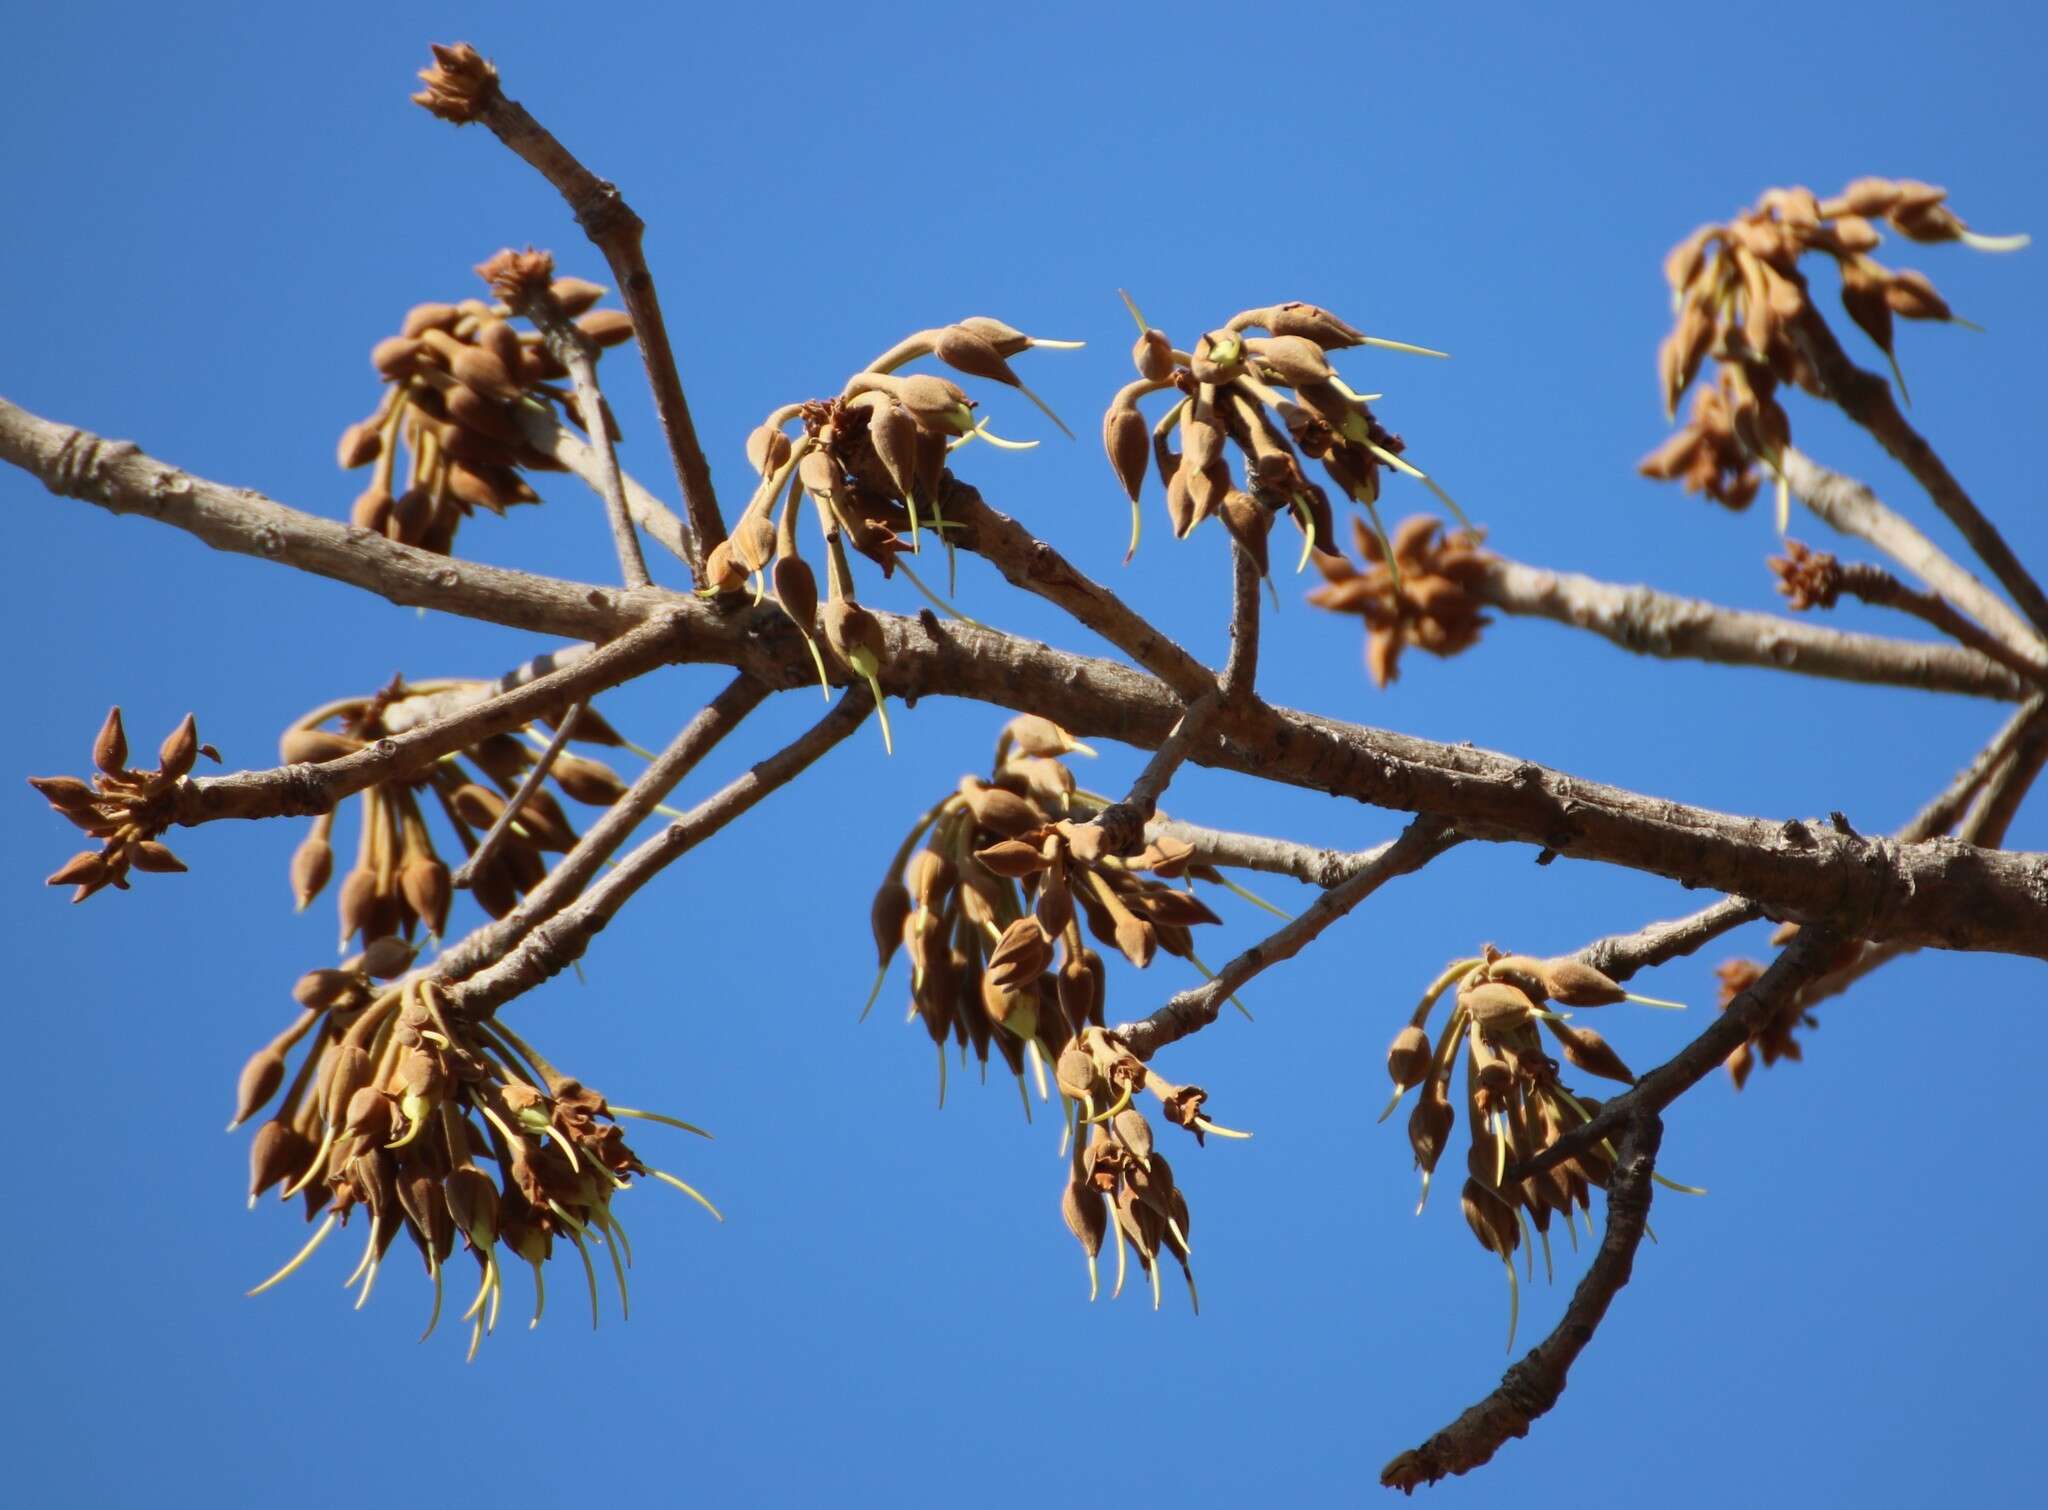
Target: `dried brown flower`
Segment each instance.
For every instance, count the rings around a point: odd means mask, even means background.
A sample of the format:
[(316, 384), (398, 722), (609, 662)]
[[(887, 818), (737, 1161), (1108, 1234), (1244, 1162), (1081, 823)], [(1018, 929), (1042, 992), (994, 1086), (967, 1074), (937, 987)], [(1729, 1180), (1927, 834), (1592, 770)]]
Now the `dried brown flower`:
[(1489, 559), (1476, 532), (1461, 530), (1443, 533), (1440, 520), (1421, 514), (1404, 521), (1393, 536), (1393, 567), (1389, 565), (1380, 537), (1354, 518), (1355, 542), (1368, 567), (1361, 571), (1345, 555), (1317, 552), (1315, 559), (1326, 584), (1306, 594), (1310, 604), (1334, 612), (1359, 614), (1368, 628), (1366, 663), (1376, 685), (1383, 688), (1397, 677), (1400, 653), (1411, 645), (1437, 656), (1451, 656), (1471, 646), (1489, 621), (1472, 589), (1483, 576)]

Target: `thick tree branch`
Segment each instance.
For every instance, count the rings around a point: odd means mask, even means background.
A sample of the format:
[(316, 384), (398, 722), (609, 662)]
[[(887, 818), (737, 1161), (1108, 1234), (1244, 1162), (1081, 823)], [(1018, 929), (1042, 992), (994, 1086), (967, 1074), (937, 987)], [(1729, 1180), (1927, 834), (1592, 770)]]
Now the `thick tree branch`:
[(1775, 615), (1746, 612), (1665, 594), (1645, 586), (1619, 586), (1574, 573), (1554, 572), (1507, 560), (1495, 560), (1474, 588), (1478, 597), (1509, 614), (1548, 619), (1591, 631), (1631, 651), (1656, 657), (1755, 666), (1862, 683), (1893, 685), (2005, 699), (2023, 698), (2028, 688), (2010, 670), (1973, 651), (1944, 643), (1921, 643), (1839, 631)]
[(1532, 1422), (1552, 1408), (1563, 1392), (1571, 1366), (1592, 1339), (1615, 1295), (1628, 1283), (1645, 1228), (1652, 1195), (1651, 1179), (1663, 1129), (1654, 1110), (1634, 1113), (1620, 1135), (1606, 1201), (1607, 1211), (1603, 1240), (1555, 1330), (1507, 1371), (1496, 1389), (1418, 1447), (1395, 1458), (1382, 1470), (1381, 1484), (1405, 1491), (1483, 1466), (1510, 1439), (1526, 1435)]
[(1364, 864), (1324, 894), (1304, 912), (1227, 963), (1214, 977), (1199, 987), (1179, 993), (1145, 1019), (1117, 1025), (1115, 1030), (1140, 1059), (1150, 1058), (1156, 1051), (1213, 1023), (1229, 996), (1258, 973), (1298, 952), (1387, 881), (1418, 870), (1459, 841), (1460, 835), (1440, 818), (1418, 815), (1399, 838), (1373, 850)]
[(644, 224), (612, 183), (597, 178), (519, 104), (506, 97), (494, 78), (477, 96), (471, 118), (487, 126), (507, 147), (541, 173), (559, 191), (588, 236), (606, 258), (632, 321), (659, 417), (682, 492), (691, 530), (687, 557), (696, 583), (704, 585), (704, 556), (726, 536), (708, 464), (695, 431), (652, 278), (642, 251)]
[(1864, 484), (1823, 466), (1791, 446), (1781, 452), (1780, 467), (1792, 492), (1818, 517), (1838, 531), (1876, 546), (2035, 666), (2048, 665), (2048, 654), (2028, 626), (2007, 604), (1906, 519), (1888, 507)]
[[(1539, 845), (1566, 856), (1628, 866), (1720, 892), (1751, 896), (1773, 917), (1829, 926), (1846, 936), (2048, 957), (2048, 855), (1990, 852), (1945, 839), (1903, 846), (1811, 824), (1736, 817), (1584, 781), (1514, 758), (1254, 703), (1217, 709), (1214, 734), (1191, 758), (1201, 763), (1412, 812), (1441, 814), (1469, 838)], [(813, 675), (809, 654), (779, 608), (724, 614), (689, 597), (652, 589), (629, 593), (448, 560), (181, 473), (122, 444), (42, 421), (0, 400), (0, 454), (59, 491), (120, 513), (145, 513), (217, 545), (354, 583), (389, 597), (565, 637), (611, 639), (653, 613), (664, 614), (670, 660), (732, 664), (775, 688), (807, 685)], [(966, 696), (1051, 718), (1080, 737), (1110, 737), (1140, 748), (1157, 748), (1184, 710), (1174, 690), (1126, 668), (967, 625), (876, 613), (885, 649), (880, 674), (884, 693), (909, 700), (928, 695)]]
[(870, 691), (864, 686), (846, 690), (834, 708), (800, 737), (760, 763), (629, 852), (603, 882), (529, 932), (506, 957), (469, 978), (455, 995), (457, 1006), (472, 1018), (487, 1016), (501, 1004), (536, 987), (578, 959), (624, 903), (661, 870), (784, 785), (856, 730), (874, 707)]
[[(1803, 304), (1793, 331), (1830, 398), (1852, 420), (1873, 436), (1920, 484), (1966, 540), (2040, 634), (2048, 634), (2048, 597), (2011, 551), (2004, 538), (1948, 470), (1933, 448), (1904, 418), (1885, 379), (1856, 365), (1846, 354), (1826, 322), (1810, 304)], [(1992, 628), (1999, 627), (1968, 602), (1957, 603)], [(1946, 594), (1948, 590), (1939, 583), (1930, 583)]]

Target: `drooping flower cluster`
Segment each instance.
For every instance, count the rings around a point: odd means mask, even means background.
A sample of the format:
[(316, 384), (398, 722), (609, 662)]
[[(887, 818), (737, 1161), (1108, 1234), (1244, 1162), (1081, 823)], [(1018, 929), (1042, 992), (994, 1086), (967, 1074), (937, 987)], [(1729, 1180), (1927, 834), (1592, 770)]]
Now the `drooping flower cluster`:
[(274, 1188), (282, 1201), (303, 1195), (308, 1221), (323, 1220), (299, 1253), (250, 1293), (261, 1293), (296, 1271), (336, 1229), (362, 1213), (365, 1248), (348, 1285), (362, 1284), (356, 1308), (367, 1302), (388, 1248), (401, 1232), (413, 1242), (434, 1284), (430, 1334), (441, 1314), (444, 1273), (459, 1244), (479, 1268), (478, 1288), (461, 1320), (471, 1325), (470, 1357), (499, 1320), (505, 1261), (516, 1257), (534, 1270), (536, 1326), (546, 1304), (543, 1266), (564, 1240), (581, 1260), (597, 1325), (599, 1291), (588, 1242), (607, 1249), (625, 1313), (631, 1250), (613, 1204), (643, 1175), (670, 1183), (717, 1213), (703, 1196), (674, 1175), (645, 1164), (626, 1143), (619, 1117), (643, 1118), (702, 1133), (674, 1118), (610, 1105), (602, 1095), (563, 1075), (502, 1022), (465, 1018), (432, 979), (419, 974), (385, 985), (409, 966), (412, 949), (387, 936), (336, 969), (311, 971), (294, 989), (301, 1009), (293, 1024), (253, 1056), (241, 1074), (234, 1127), (264, 1109), (284, 1087), (281, 1104), (257, 1129), (250, 1148), (250, 1205)]
[(173, 820), (175, 792), (202, 753), (218, 763), (219, 753), (198, 741), (195, 719), (189, 714), (162, 743), (155, 771), (128, 769), (128, 745), (119, 707), (111, 708), (93, 743), (92, 758), (97, 771), (90, 782), (67, 776), (28, 779), (53, 809), (102, 845), (98, 850), (80, 851), (48, 878), (46, 884), (72, 886), (74, 904), (106, 887), (127, 890), (130, 870), (176, 874), (188, 868), (160, 839)]
[[(903, 557), (920, 553), (927, 537), (946, 543), (950, 570), (953, 555), (942, 507), (950, 483), (949, 454), (976, 438), (1009, 450), (1037, 444), (1001, 440), (974, 419), (975, 402), (953, 382), (933, 374), (900, 372), (913, 361), (932, 357), (965, 375), (1004, 384), (1026, 395), (1064, 430), (1057, 417), (1019, 378), (1008, 360), (1031, 347), (1066, 349), (1081, 343), (1035, 338), (991, 317), (979, 316), (912, 334), (851, 377), (837, 397), (781, 405), (748, 435), (746, 455), (759, 483), (707, 565), (709, 591), (737, 594), (753, 580), (758, 598), (765, 577), (777, 601), (804, 636), (825, 679), (818, 639), (838, 662), (876, 687), (885, 649), (878, 623), (857, 600), (847, 548), (876, 564), (887, 579), (900, 569), (918, 591), (947, 613), (958, 612), (926, 586)], [(801, 509), (808, 499), (825, 540), (828, 584), (822, 608), (815, 575), (798, 548)], [(881, 716), (885, 742), (890, 736), (885, 712)]]
[[(375, 412), (343, 431), (337, 457), (344, 470), (373, 465), (372, 479), (351, 508), (353, 524), (440, 555), (451, 552), (459, 524), (479, 507), (501, 515), (508, 506), (539, 501), (522, 472), (563, 470), (560, 461), (536, 448), (520, 415), (556, 404), (570, 423), (581, 427), (581, 414), (569, 389), (560, 385), (569, 373), (536, 332), (515, 330), (512, 305), (475, 300), (417, 305), (407, 314), (398, 334), (377, 343), (370, 361), (387, 386)], [(605, 290), (577, 278), (554, 279), (551, 294), (595, 350), (630, 341), (633, 323), (623, 311), (593, 309)], [(520, 258), (508, 252), (479, 269), (489, 276), (505, 257)], [(409, 458), (403, 474), (396, 469), (401, 442)]]
[[(431, 800), (467, 855), (498, 820), (535, 761), (540, 728), (531, 725), (521, 732), (491, 735), (418, 771), (371, 785), (357, 795), (361, 818), (356, 858), (340, 884), (337, 899), (342, 947), (357, 937), (366, 945), (385, 937), (443, 933), (452, 897), (451, 871), (438, 852), (423, 806)], [(287, 729), (279, 744), (286, 763), (333, 761), (497, 690), (494, 683), (454, 681), (409, 684), (396, 680), (374, 696), (339, 700), (308, 713)], [(546, 853), (563, 853), (577, 841), (576, 828), (545, 784), (532, 791), (484, 863), (472, 868), (468, 884), (479, 905), (493, 918), (504, 917), (547, 873)], [(564, 796), (586, 805), (607, 807), (627, 790), (622, 778), (601, 762), (562, 750), (549, 768), (549, 777)], [(290, 877), (296, 904), (302, 911), (325, 888), (336, 866), (332, 839), (335, 811), (320, 814), (292, 858)], [(574, 726), (573, 741), (618, 747), (625, 741), (587, 705)]]
[[(1292, 516), (1303, 535), (1302, 563), (1311, 549), (1335, 550), (1335, 533), (1328, 492), (1305, 473), (1303, 457), (1316, 462), (1339, 492), (1365, 508), (1377, 531), (1381, 468), (1387, 467), (1421, 480), (1457, 515), (1456, 503), (1403, 455), (1406, 443), (1379, 423), (1369, 404), (1381, 395), (1357, 393), (1329, 363), (1329, 352), (1361, 345), (1443, 357), (1443, 352), (1373, 337), (1317, 306), (1296, 301), (1242, 311), (1183, 351), (1130, 306), (1142, 332), (1131, 353), (1139, 378), (1118, 392), (1103, 420), (1104, 449), (1132, 504), (1128, 560), (1137, 548), (1141, 527), (1139, 500), (1147, 470), (1157, 470), (1175, 537), (1183, 538), (1205, 519), (1216, 514), (1266, 573), (1270, 527), (1280, 515)], [(1155, 424), (1145, 421), (1138, 400), (1170, 389), (1180, 395)], [(1241, 478), (1230, 471), (1232, 447), (1243, 463)]]
[[(2026, 245), (2026, 236), (1988, 237), (1973, 232), (1946, 206), (1946, 190), (1916, 181), (1863, 178), (1825, 201), (1803, 187), (1775, 188), (1728, 223), (1702, 226), (1672, 250), (1664, 263), (1677, 321), (1658, 351), (1659, 380), (1668, 417), (1709, 358), (1717, 364), (1715, 383), (1696, 394), (1690, 421), (1638, 465), (1644, 476), (1674, 480), (1734, 510), (1748, 507), (1760, 487), (1757, 461), (1775, 471), (1780, 451), (1790, 443), (1789, 421), (1775, 394), (1781, 383), (1822, 392), (1798, 331), (1802, 320), (1820, 318), (1799, 260), (1811, 252), (1832, 257), (1840, 273), (1843, 309), (1890, 360), (1902, 393), (1906, 390), (1894, 353), (1894, 319), (1953, 321), (1957, 319), (1923, 273), (1888, 268), (1870, 255), (1881, 243), (1880, 222), (1910, 242), (1961, 242), (1980, 250), (2003, 251)], [(1780, 529), (1786, 499), (1780, 479)]]
[(1406, 520), (1392, 533), (1390, 562), (1387, 545), (1357, 517), (1352, 520), (1357, 547), (1367, 566), (1362, 572), (1346, 556), (1318, 549), (1313, 559), (1327, 582), (1306, 595), (1308, 603), (1332, 612), (1360, 614), (1367, 626), (1366, 663), (1376, 686), (1384, 688), (1397, 677), (1401, 650), (1410, 645), (1439, 657), (1454, 655), (1474, 644), (1488, 622), (1473, 589), (1486, 572), (1489, 557), (1480, 549), (1480, 533), (1465, 528), (1444, 533), (1439, 519), (1421, 514)]
[(1187, 1205), (1132, 1098), (1140, 1089), (1156, 1096), (1167, 1119), (1196, 1135), (1239, 1136), (1204, 1116), (1205, 1091), (1164, 1081), (1103, 1024), (1107, 968), (1088, 936), (1142, 970), (1162, 951), (1195, 963), (1192, 928), (1221, 920), (1181, 880), (1223, 880), (1211, 867), (1190, 863), (1190, 847), (1162, 836), (1127, 858), (1107, 854), (1086, 816), (1105, 804), (1079, 791), (1063, 756), (1087, 750), (1052, 722), (1024, 714), (1004, 726), (991, 779), (963, 778), (957, 791), (924, 813), (896, 853), (870, 912), (879, 965), (870, 1007), (899, 951), (910, 963), (911, 1011), (937, 1047), (940, 1104), (945, 1098), (948, 1039), (986, 1065), (992, 1047), (1016, 1080), (1030, 1116), (1029, 1073), (1044, 1100), (1048, 1063), (1070, 1121), (1071, 1174), (1061, 1208), (1089, 1258), (1091, 1276), (1106, 1231), (1117, 1232), (1120, 1291), (1127, 1237), (1158, 1292), (1157, 1259), (1163, 1247), (1186, 1268)]
[[(1388, 1071), (1396, 1090), (1380, 1120), (1385, 1121), (1409, 1089), (1421, 1088), (1408, 1122), (1408, 1138), (1423, 1181), (1419, 1212), (1459, 1119), (1450, 1084), (1463, 1058), (1463, 1108), (1469, 1136), (1466, 1177), (1460, 1191), (1461, 1208), (1477, 1242), (1505, 1263), (1511, 1290), (1510, 1349), (1519, 1297), (1512, 1256), (1521, 1248), (1533, 1276), (1533, 1244), (1540, 1238), (1548, 1277), (1552, 1269), (1548, 1233), (1555, 1214), (1576, 1246), (1573, 1217), (1590, 1211), (1590, 1188), (1608, 1186), (1614, 1153), (1605, 1141), (1524, 1180), (1508, 1182), (1506, 1172), (1590, 1119), (1602, 1103), (1565, 1086), (1541, 1036), (1547, 1031), (1567, 1062), (1584, 1073), (1632, 1085), (1634, 1076), (1601, 1034), (1547, 1008), (1593, 1008), (1628, 1001), (1666, 1008), (1678, 1004), (1630, 994), (1603, 973), (1575, 959), (1506, 955), (1489, 945), (1481, 956), (1456, 961), (1433, 982), (1388, 1051)], [(1452, 1010), (1433, 1044), (1426, 1027), (1437, 1000), (1454, 987)]]

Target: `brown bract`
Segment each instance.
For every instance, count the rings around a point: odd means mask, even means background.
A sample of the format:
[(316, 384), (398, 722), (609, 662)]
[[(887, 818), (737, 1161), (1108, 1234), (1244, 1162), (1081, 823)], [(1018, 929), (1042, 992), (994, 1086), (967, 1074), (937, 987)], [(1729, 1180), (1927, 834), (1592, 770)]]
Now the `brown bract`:
[(1326, 582), (1306, 595), (1310, 604), (1333, 612), (1358, 614), (1367, 623), (1367, 666), (1377, 686), (1384, 688), (1397, 677), (1401, 650), (1411, 645), (1437, 656), (1453, 655), (1474, 644), (1488, 621), (1473, 590), (1488, 561), (1477, 532), (1462, 530), (1444, 532), (1440, 521), (1431, 516), (1414, 516), (1403, 522), (1391, 540), (1397, 572), (1390, 569), (1379, 540), (1360, 520), (1353, 519), (1355, 542), (1367, 565), (1362, 571), (1344, 555), (1316, 552), (1315, 561)]
[(452, 45), (430, 44), (436, 63), (418, 74), (426, 89), (412, 96), (412, 101), (442, 119), (460, 125), (472, 122), (499, 93), (497, 69), (466, 42)]
[(119, 707), (111, 708), (93, 744), (92, 757), (97, 770), (89, 783), (73, 777), (28, 778), (54, 810), (101, 844), (100, 849), (80, 852), (46, 879), (49, 885), (72, 885), (74, 904), (107, 886), (127, 890), (129, 871), (176, 873), (188, 868), (159, 838), (174, 819), (175, 791), (201, 753), (218, 763), (218, 752), (198, 741), (195, 720), (189, 714), (162, 743), (156, 770), (129, 769), (128, 746)]

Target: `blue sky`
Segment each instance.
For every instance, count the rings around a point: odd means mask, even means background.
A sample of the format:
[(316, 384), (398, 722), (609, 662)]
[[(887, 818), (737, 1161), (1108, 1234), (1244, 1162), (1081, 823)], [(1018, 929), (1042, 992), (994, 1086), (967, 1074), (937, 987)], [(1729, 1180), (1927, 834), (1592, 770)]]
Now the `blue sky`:
[[(822, 392), (906, 330), (979, 312), (1089, 347), (1028, 357), (1028, 378), (1083, 434), (1070, 446), (1009, 395), (983, 395), (999, 427), (1049, 444), (964, 468), (981, 488), (1208, 656), (1221, 649), (1227, 573), (1220, 530), (1175, 545), (1151, 496), (1147, 546), (1123, 569), (1124, 507), (1092, 437), (1131, 338), (1117, 286), (1184, 341), (1244, 306), (1305, 297), (1455, 361), (1367, 357), (1343, 368), (1513, 557), (1768, 608), (1766, 513), (1731, 517), (1632, 474), (1663, 433), (1650, 360), (1666, 314), (1658, 261), (1672, 241), (1782, 182), (1829, 191), (1866, 172), (1938, 180), (1981, 229), (2048, 231), (2046, 28), (2036, 6), (1503, 7), (660, 7), (417, 6), (17, 7), (0, 70), (0, 133), (15, 211), (0, 246), (8, 398), (312, 511), (341, 515), (357, 484), (333, 470), (333, 437), (376, 397), (364, 354), (414, 301), (473, 293), (470, 266), (507, 243), (552, 247), (565, 271), (604, 276), (553, 193), (483, 133), (440, 126), (404, 102), (428, 40), (473, 39), (527, 104), (638, 208), (717, 477), (736, 487), (744, 432), (773, 404)], [(929, 1046), (890, 1009), (853, 1021), (869, 976), (866, 891), (908, 819), (986, 757), (1001, 715), (975, 704), (899, 710), (893, 761), (866, 730), (793, 791), (693, 854), (512, 1020), (573, 1074), (716, 1129), (715, 1144), (642, 1138), (724, 1206), (725, 1226), (657, 1187), (625, 1202), (639, 1260), (633, 1321), (581, 1327), (567, 1276), (541, 1330), (503, 1329), (468, 1368), (452, 1332), (415, 1347), (427, 1286), (402, 1263), (350, 1314), (339, 1246), (273, 1294), (241, 1297), (301, 1240), (277, 1206), (242, 1210), (245, 1140), (219, 1134), (240, 1061), (288, 1017), (288, 984), (332, 948), (328, 902), (295, 918), (283, 882), (297, 824), (210, 828), (176, 840), (194, 871), (72, 909), (38, 883), (72, 843), (24, 787), (0, 805), (12, 995), (14, 1238), (0, 1249), (0, 1331), (16, 1386), (0, 1439), (25, 1504), (354, 1504), (375, 1486), (618, 1503), (1047, 1502), (1083, 1470), (1142, 1496), (1305, 1504), (1372, 1495), (1378, 1466), (1491, 1387), (1503, 1363), (1501, 1276), (1444, 1201), (1418, 1221), (1399, 1127), (1376, 1127), (1384, 1046), (1422, 982), (1482, 940), (1552, 953), (1696, 904), (1668, 882), (1475, 845), (1391, 890), (1247, 995), (1258, 1021), (1227, 1020), (1161, 1061), (1257, 1139), (1182, 1155), (1205, 1307), (1087, 1304), (1081, 1263), (1059, 1221), (1051, 1122), (1025, 1127), (1009, 1086), (964, 1084), (935, 1112)], [(1761, 1074), (1739, 1098), (1716, 1076), (1669, 1115), (1665, 1165), (1713, 1194), (1657, 1200), (1658, 1234), (1555, 1415), (1441, 1502), (2010, 1502), (2035, 1480), (2042, 1216), (2027, 1187), (2038, 1120), (2025, 1087), (1995, 1076), (2036, 1030), (2037, 963), (1917, 956), (1827, 1009), (1805, 1064)], [(277, 731), (307, 706), (408, 675), (492, 675), (544, 646), (505, 629), (420, 616), (49, 496), (1, 474), (0, 634), (17, 647), (4, 779), (78, 769), (109, 701), (151, 742), (189, 709), (234, 767), (269, 764)], [(1260, 686), (1275, 701), (1514, 753), (1708, 806), (1775, 817), (1842, 809), (1869, 832), (1906, 818), (2002, 719), (1990, 703), (1636, 660), (1547, 624), (1497, 624), (1474, 652), (1372, 690), (1353, 623), (1311, 613), (1285, 583)], [(1988, 332), (1916, 325), (1899, 342), (1921, 425), (2029, 560), (2048, 560), (2036, 459), (2048, 310), (2038, 249), (2010, 258), (1891, 246)], [(1190, 770), (1167, 801), (1184, 817), (1351, 847), (1389, 836), (1397, 816)], [(546, 507), (464, 529), (465, 554), (598, 581), (613, 569), (593, 503), (557, 485)], [(1763, 947), (1757, 929), (1652, 978), (1695, 1011), (1620, 1018), (1609, 1035), (1638, 1069), (1680, 1047), (1711, 1011), (1713, 962)], [(1903, 475), (1843, 424), (1800, 401), (1794, 436), (1951, 540)], [(613, 722), (659, 746), (720, 679), (684, 668), (607, 699)], [(960, 596), (989, 623), (1089, 649), (1087, 637), (970, 565)], [(767, 708), (683, 790), (692, 801), (816, 715), (795, 695)], [(631, 358), (606, 363), (633, 471), (672, 493)], [(1111, 981), (1111, 1013), (1135, 1016), (1186, 983), (1170, 962)], [(1552, 1324), (1579, 1266), (1566, 1258), (1555, 1290), (1524, 1294), (1523, 1343)], [(1231, 905), (1211, 963), (1258, 938), (1262, 915)], [(1120, 790), (1140, 757), (1108, 747), (1090, 784)], [(2026, 812), (2012, 841), (2048, 848), (2048, 824)]]

